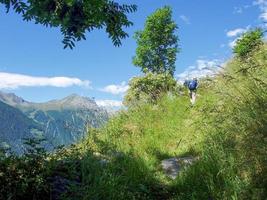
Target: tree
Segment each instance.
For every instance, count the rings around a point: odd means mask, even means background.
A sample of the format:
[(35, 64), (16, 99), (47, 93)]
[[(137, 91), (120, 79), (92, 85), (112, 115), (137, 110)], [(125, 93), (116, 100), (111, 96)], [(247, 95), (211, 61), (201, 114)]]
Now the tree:
[(233, 52), (237, 55), (242, 58), (244, 58), (251, 52), (261, 45), (263, 45), (263, 31), (259, 28), (257, 28), (257, 29), (249, 31), (243, 34), (243, 36), (239, 39), (237, 40), (236, 44), (233, 49)]
[(134, 24), (130, 21), (129, 21), (126, 15), (128, 13), (136, 12), (137, 6), (135, 5), (128, 5), (122, 4), (122, 5), (110, 0), (37, 0), (0, 0), (0, 3), (4, 4), (8, 13), (11, 8), (17, 13), (22, 15), (24, 21), (33, 21), (37, 24), (53, 27), (60, 27), (60, 30), (64, 37), (63, 41), (64, 49), (68, 47), (72, 49), (75, 45), (75, 42), (86, 39), (85, 35), (86, 31), (90, 32), (95, 29), (100, 29), (105, 28), (114, 45), (119, 47), (121, 44), (121, 40), (129, 36), (123, 29), (123, 27), (128, 27)]
[(170, 7), (165, 7), (155, 11), (152, 15), (148, 17), (146, 21), (144, 30), (135, 33), (135, 37), (138, 46), (136, 50), (136, 55), (133, 59), (133, 64), (141, 68), (144, 73), (148, 72), (157, 73), (168, 73), (173, 76), (175, 69), (176, 54), (179, 51), (178, 46), (178, 36), (174, 34), (178, 27), (172, 19), (172, 11)]

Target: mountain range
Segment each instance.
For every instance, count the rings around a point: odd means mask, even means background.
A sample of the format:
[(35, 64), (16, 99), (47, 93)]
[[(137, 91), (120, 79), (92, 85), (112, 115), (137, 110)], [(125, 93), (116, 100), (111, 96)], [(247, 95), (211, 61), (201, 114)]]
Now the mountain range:
[(97, 128), (103, 125), (108, 120), (109, 116), (108, 112), (103, 107), (99, 107), (94, 100), (74, 94), (71, 95), (59, 100), (53, 100), (43, 103), (35, 103), (27, 101), (20, 97), (19, 97), (12, 93), (8, 93), (0, 92), (0, 145), (5, 148), (11, 148), (14, 152), (22, 153), (25, 147), (23, 138), (44, 138), (45, 142), (44, 144), (46, 149), (49, 150), (61, 145), (69, 145), (78, 141), (83, 138), (86, 133), (86, 129), (89, 127)]

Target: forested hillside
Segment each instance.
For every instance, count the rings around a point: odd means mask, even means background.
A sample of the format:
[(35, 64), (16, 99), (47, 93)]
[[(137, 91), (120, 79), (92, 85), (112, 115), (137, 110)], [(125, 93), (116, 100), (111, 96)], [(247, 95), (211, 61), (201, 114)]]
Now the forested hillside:
[(41, 126), (37, 123), (30, 119), (19, 110), (4, 103), (0, 101), (0, 114), (1, 112), (0, 119), (0, 145), (5, 148), (12, 146), (14, 152), (15, 151), (22, 151), (23, 149), (23, 138), (27, 138), (36, 136), (35, 134), (42, 131), (42, 130)]
[(0, 142), (6, 147), (10, 147), (12, 151), (16, 152), (20, 154), (23, 153), (25, 147), (23, 144), (24, 139), (36, 137), (45, 139), (45, 146), (48, 151), (61, 145), (70, 145), (82, 139), (86, 132), (86, 127), (94, 127), (96, 128), (102, 126), (108, 119), (109, 115), (105, 109), (99, 107), (94, 101), (89, 98), (79, 96), (74, 94), (59, 100), (54, 100), (43, 103), (35, 103), (29, 102), (11, 93), (6, 93), (0, 92), (1, 113), (0, 124), (1, 127), (0, 132)]

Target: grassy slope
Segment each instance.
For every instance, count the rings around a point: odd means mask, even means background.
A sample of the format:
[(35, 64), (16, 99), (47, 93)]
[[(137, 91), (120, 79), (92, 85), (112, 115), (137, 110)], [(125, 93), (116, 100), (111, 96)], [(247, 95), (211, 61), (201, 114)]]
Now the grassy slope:
[[(165, 158), (173, 157), (174, 156), (193, 152), (195, 154), (198, 148), (198, 144), (201, 138), (189, 130), (190, 126), (190, 119), (188, 119), (191, 114), (191, 110), (185, 106), (188, 102), (187, 98), (172, 99), (165, 98), (158, 106), (144, 105), (134, 110), (123, 113), (111, 121), (105, 128), (90, 135), (89, 139), (84, 144), (86, 151), (90, 146), (92, 151), (100, 153), (95, 156), (109, 160), (109, 164), (92, 170), (97, 170), (92, 174), (98, 174), (101, 178), (92, 177), (95, 189), (89, 191), (88, 197), (103, 199), (126, 199), (139, 198), (156, 199), (158, 195), (160, 200), (162, 196), (169, 196), (169, 192), (164, 190), (164, 187), (171, 183), (163, 174), (159, 168), (160, 161)], [(84, 171), (84, 177), (91, 176), (90, 169), (88, 174)], [(85, 170), (87, 170), (87, 164), (85, 164)], [(188, 127), (183, 124), (186, 122)], [(90, 159), (89, 166), (92, 161)]]
[[(160, 161), (169, 157), (191, 155), (196, 156), (201, 154), (203, 142), (205, 139), (205, 132), (200, 129), (196, 129), (197, 124), (200, 119), (204, 101), (212, 102), (213, 98), (209, 96), (205, 96), (200, 92), (201, 97), (194, 108), (191, 107), (187, 96), (173, 97), (174, 98), (166, 97), (156, 106), (148, 105), (143, 105), (138, 108), (122, 113), (109, 122), (107, 126), (99, 131), (97, 130), (91, 132), (89, 137), (82, 146), (85, 151), (91, 150), (84, 155), (89, 157), (88, 162), (84, 159), (84, 179), (90, 182), (90, 189), (86, 192), (88, 197), (99, 199), (164, 199), (171, 198), (176, 190), (176, 183), (165, 176), (160, 167)], [(92, 163), (98, 163), (100, 159), (105, 159), (109, 161), (108, 165), (91, 168)]]
[[(12, 159), (8, 162), (4, 160), (4, 165), (0, 165), (0, 174), (1, 192), (14, 191), (14, 184), (22, 197), (32, 193), (40, 199), (47, 199), (46, 196), (49, 192), (49, 185), (46, 178), (58, 173), (67, 178), (81, 177), (81, 184), (68, 195), (68, 199), (118, 200), (123, 199), (175, 199), (179, 200), (222, 199), (249, 199), (262, 200), (267, 196), (267, 135), (267, 104), (266, 82), (267, 72), (267, 47), (258, 50), (246, 60), (241, 61), (236, 58), (229, 62), (224, 73), (208, 83), (202, 83), (196, 105), (191, 108), (187, 94), (176, 97), (169, 96), (164, 98), (156, 105), (141, 105), (137, 108), (122, 112), (111, 120), (103, 129), (91, 129), (86, 139), (81, 143), (71, 148), (59, 152), (40, 162), (41, 170), (40, 180), (36, 178), (29, 179), (28, 177), (36, 177), (36, 170), (34, 165), (26, 165), (25, 170), (19, 173)], [(175, 180), (171, 180), (165, 176), (159, 166), (162, 159), (177, 156), (184, 156), (191, 155), (200, 157), (196, 163), (182, 172)], [(16, 200), (16, 191), (1, 195)], [(44, 187), (41, 194), (38, 183)]]
[[(135, 109), (124, 112), (110, 121), (106, 127), (100, 130), (91, 131), (90, 135), (81, 146), (83, 154), (83, 179), (88, 188), (85, 192), (85, 199), (264, 199), (266, 195), (266, 113), (266, 62), (267, 50), (265, 48), (258, 51), (245, 62), (235, 59), (229, 63), (224, 74), (200, 89), (198, 102), (192, 109), (189, 105), (188, 96), (172, 97), (165, 97), (157, 106), (143, 105)], [(199, 161), (193, 166), (186, 170), (174, 181), (168, 179), (162, 172), (159, 166), (161, 159), (177, 156), (188, 155), (199, 155)], [(104, 165), (99, 163), (101, 159), (109, 163)]]

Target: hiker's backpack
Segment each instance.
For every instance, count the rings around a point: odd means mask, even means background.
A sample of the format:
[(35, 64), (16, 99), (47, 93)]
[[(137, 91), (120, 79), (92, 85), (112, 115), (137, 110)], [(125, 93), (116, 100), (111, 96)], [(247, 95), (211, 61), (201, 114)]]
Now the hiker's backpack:
[(188, 87), (190, 90), (195, 90), (197, 87), (197, 80), (193, 80), (189, 82)]

